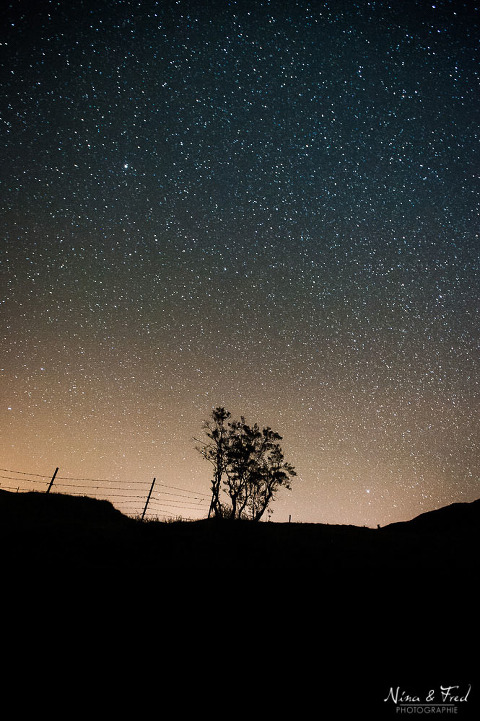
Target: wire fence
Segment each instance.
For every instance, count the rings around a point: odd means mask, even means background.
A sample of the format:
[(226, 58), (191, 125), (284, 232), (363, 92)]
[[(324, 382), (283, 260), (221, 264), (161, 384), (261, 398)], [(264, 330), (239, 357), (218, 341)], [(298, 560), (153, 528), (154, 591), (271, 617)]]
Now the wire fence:
[(56, 471), (50, 475), (0, 468), (0, 489), (12, 492), (52, 492), (75, 496), (86, 496), (109, 501), (124, 514), (133, 517), (142, 517), (146, 520), (164, 520), (179, 518), (183, 520), (196, 520), (207, 517), (210, 500), (210, 493), (195, 492), (188, 489), (155, 481), (129, 481), (123, 484), (110, 479), (77, 478), (58, 475)]

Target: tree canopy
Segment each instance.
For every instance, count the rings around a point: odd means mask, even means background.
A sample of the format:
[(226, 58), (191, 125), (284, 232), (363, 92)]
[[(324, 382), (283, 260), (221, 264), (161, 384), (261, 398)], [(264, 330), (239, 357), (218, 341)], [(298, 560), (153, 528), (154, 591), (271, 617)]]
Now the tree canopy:
[(260, 430), (259, 424), (248, 425), (242, 415), (239, 421), (231, 420), (231, 414), (222, 407), (216, 407), (203, 427), (207, 440), (202, 442), (196, 449), (213, 465), (212, 492), (209, 516), (236, 519), (246, 519), (260, 521), (279, 488), (283, 487), (290, 489), (290, 479), (296, 475), (294, 467), (286, 462), (279, 442), (283, 438), (269, 427)]

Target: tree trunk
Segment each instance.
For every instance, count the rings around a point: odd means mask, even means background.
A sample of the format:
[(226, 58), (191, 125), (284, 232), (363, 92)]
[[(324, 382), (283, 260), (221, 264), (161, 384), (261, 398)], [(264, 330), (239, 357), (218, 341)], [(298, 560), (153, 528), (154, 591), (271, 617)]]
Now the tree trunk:
[(253, 519), (255, 521), (259, 521), (263, 515), (269, 504), (273, 494), (271, 490), (269, 490), (266, 494), (264, 500), (264, 501), (255, 515)]
[(212, 483), (212, 496), (208, 516), (210, 518), (213, 511), (214, 516), (218, 518), (220, 511), (220, 505), (219, 498), (221, 478), (218, 473), (215, 473), (215, 477)]
[(236, 495), (232, 495), (231, 498), (232, 504), (232, 508), (231, 517), (234, 521), (236, 519), (237, 505), (237, 499)]

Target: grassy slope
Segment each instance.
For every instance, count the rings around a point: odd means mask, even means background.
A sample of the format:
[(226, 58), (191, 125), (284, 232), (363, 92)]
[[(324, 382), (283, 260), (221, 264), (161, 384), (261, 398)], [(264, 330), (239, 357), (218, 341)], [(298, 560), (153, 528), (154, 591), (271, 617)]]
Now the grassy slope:
[(0, 490), (0, 538), (4, 560), (18, 563), (74, 566), (159, 567), (201, 567), (264, 568), (301, 567), (316, 570), (369, 569), (381, 568), (392, 569), (415, 567), (475, 569), (477, 555), (480, 500), (469, 504), (456, 504), (419, 516), (411, 521), (374, 529), (351, 526), (316, 524), (291, 524), (205, 521), (165, 523), (155, 522), (143, 523), (127, 518), (106, 501), (55, 494), (23, 493), (15, 494)]

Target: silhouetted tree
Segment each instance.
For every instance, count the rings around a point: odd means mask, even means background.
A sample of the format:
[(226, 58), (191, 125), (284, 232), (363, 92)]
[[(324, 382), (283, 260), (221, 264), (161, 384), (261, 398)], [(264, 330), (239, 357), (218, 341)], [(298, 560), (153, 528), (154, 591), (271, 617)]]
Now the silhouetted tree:
[(201, 447), (197, 448), (202, 454), (214, 467), (212, 483), (212, 495), (208, 516), (209, 518), (212, 514), (217, 517), (222, 515), (222, 508), (220, 500), (220, 493), (222, 476), (225, 469), (226, 446), (227, 430), (225, 423), (231, 414), (222, 407), (217, 407), (212, 411), (211, 418), (203, 423), (203, 428), (209, 440), (207, 443), (202, 442)]
[[(208, 440), (202, 443), (198, 449), (206, 459), (213, 464), (212, 496), (209, 513), (209, 518), (212, 514), (217, 517), (246, 518), (256, 521), (260, 520), (280, 487), (290, 488), (290, 478), (296, 475), (294, 468), (285, 461), (279, 442), (283, 438), (268, 427), (260, 431), (259, 425), (249, 426), (243, 417), (238, 421), (226, 422), (232, 415), (223, 408), (219, 407), (212, 411), (211, 418), (203, 424)], [(230, 506), (221, 503), (220, 492), (223, 488), (230, 500)]]

